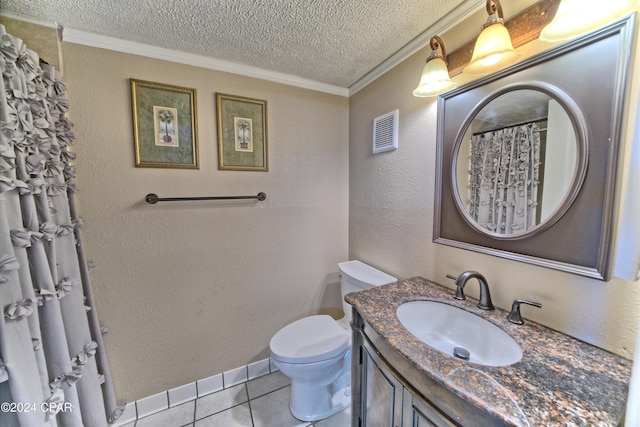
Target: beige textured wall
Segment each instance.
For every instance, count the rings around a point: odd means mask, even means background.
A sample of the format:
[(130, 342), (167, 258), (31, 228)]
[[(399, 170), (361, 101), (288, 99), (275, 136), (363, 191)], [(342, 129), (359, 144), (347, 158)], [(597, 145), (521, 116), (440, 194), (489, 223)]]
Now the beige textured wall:
[[(128, 402), (268, 357), (269, 338), (280, 328), (299, 317), (320, 312), (341, 316), (337, 263), (348, 258), (348, 99), (209, 70), (77, 45), (64, 43), (65, 76), (71, 108), (70, 117), (75, 122), (79, 210), (86, 223), (83, 232), (88, 258), (97, 264), (92, 276), (99, 318), (111, 329), (104, 340), (119, 402)], [(201, 170), (134, 168), (129, 77), (196, 88)], [(215, 91), (267, 100), (269, 159), (270, 172), (218, 171), (215, 115)], [(233, 195), (250, 195), (265, 191), (266, 202), (201, 202), (148, 205), (142, 201), (147, 193), (156, 193), (163, 197)]]
[[(433, 243), (433, 218), (435, 175), (437, 112), (435, 98), (420, 99), (412, 96), (425, 60), (429, 53), (428, 48), (408, 59), (350, 98), (350, 220), (349, 243), (350, 256), (379, 267), (391, 274), (403, 278), (420, 275), (450, 287), (454, 285), (445, 275), (457, 275), (466, 270), (477, 270), (485, 275), (489, 282), (494, 304), (509, 311), (513, 299), (522, 298), (542, 303), (542, 309), (524, 307), (522, 316), (632, 359), (640, 313), (640, 283), (614, 279), (607, 283), (570, 274)], [(396, 108), (400, 110), (399, 147), (397, 151), (376, 155), (371, 155), (372, 119)], [(630, 98), (632, 102), (629, 116), (635, 118), (640, 80), (636, 57)], [(626, 123), (627, 140), (631, 142), (633, 123)], [(477, 285), (471, 284), (468, 295), (478, 297)]]

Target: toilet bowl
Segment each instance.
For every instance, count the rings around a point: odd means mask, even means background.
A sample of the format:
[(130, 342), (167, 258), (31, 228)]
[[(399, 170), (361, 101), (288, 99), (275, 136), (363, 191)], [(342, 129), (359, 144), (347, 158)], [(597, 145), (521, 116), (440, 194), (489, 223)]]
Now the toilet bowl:
[(325, 418), (347, 407), (351, 401), (349, 391), (345, 388), (333, 390), (331, 386), (341, 375), (350, 374), (350, 337), (347, 331), (342, 328), (329, 315), (316, 315), (297, 320), (276, 333), (270, 343), (271, 359), (281, 372), (291, 378), (291, 394), (290, 409), (294, 417), (306, 421), (312, 421)]
[(290, 410), (293, 416), (304, 421), (314, 421), (326, 418), (348, 407), (351, 402), (351, 331), (350, 327), (351, 313), (351, 306), (344, 301), (344, 296), (348, 293), (372, 287), (396, 282), (397, 279), (359, 261), (349, 261), (338, 264), (340, 272), (340, 282), (345, 316), (337, 321), (327, 315), (314, 315), (297, 320), (279, 330), (270, 341), (271, 360), (284, 374), (291, 378), (291, 389)]

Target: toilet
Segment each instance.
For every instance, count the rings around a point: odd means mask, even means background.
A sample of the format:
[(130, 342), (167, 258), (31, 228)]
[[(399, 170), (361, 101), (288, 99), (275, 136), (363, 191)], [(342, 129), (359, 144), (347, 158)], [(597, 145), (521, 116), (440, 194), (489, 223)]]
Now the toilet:
[(344, 317), (337, 321), (327, 315), (314, 315), (297, 320), (279, 330), (270, 341), (271, 362), (285, 375), (291, 378), (291, 387), (290, 410), (293, 416), (302, 421), (314, 421), (326, 418), (348, 407), (351, 402), (351, 306), (343, 300), (346, 294), (377, 286), (393, 283), (398, 279), (357, 260), (338, 263)]

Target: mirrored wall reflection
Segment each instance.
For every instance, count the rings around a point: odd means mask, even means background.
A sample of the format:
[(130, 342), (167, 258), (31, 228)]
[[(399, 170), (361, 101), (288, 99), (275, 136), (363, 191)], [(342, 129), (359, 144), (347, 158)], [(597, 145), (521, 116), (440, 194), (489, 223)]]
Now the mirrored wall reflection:
[(570, 118), (562, 105), (546, 92), (530, 89), (519, 89), (504, 93), (489, 102), (473, 116), (460, 140), (454, 166), (459, 208), (463, 209), (474, 226), (485, 232), (499, 235), (505, 238), (518, 236), (531, 231), (552, 218), (554, 213), (567, 201), (578, 167), (576, 134)]

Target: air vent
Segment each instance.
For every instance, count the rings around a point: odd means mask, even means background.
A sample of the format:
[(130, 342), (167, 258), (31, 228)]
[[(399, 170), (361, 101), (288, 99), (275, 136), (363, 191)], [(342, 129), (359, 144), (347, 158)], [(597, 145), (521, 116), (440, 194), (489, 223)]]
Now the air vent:
[(373, 128), (373, 152), (374, 154), (398, 149), (398, 131), (399, 109), (391, 112), (374, 119)]

